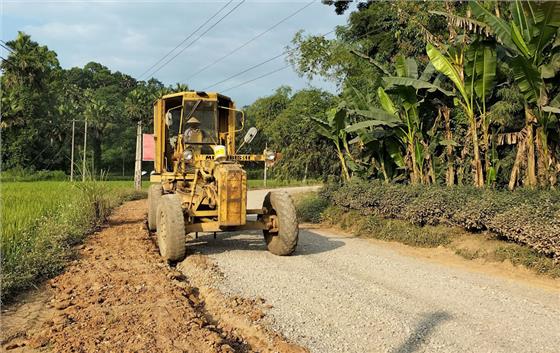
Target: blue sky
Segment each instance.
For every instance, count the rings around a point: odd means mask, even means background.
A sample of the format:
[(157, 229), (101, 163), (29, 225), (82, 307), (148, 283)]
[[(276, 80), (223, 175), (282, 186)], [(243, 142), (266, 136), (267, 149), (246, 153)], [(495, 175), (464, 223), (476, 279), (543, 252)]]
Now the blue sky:
[[(91, 61), (99, 62), (114, 70), (118, 70), (138, 78), (147, 69), (191, 33), (228, 2), (225, 1), (48, 1), (2, 0), (1, 39), (6, 41), (14, 38), (18, 30), (28, 33), (36, 41), (56, 51), (62, 66), (66, 68), (83, 65)], [(335, 27), (346, 23), (346, 16), (337, 16), (333, 8), (322, 4), (318, 0), (304, 10), (247, 46), (192, 79), (188, 80), (197, 70), (227, 53), (305, 5), (310, 0), (288, 1), (246, 0), (238, 8), (191, 46), (154, 75), (166, 84), (187, 83), (191, 88), (201, 89), (265, 60), (283, 52), (297, 31), (302, 29), (309, 34), (327, 33)], [(279, 85), (289, 85), (296, 89), (312, 85), (334, 91), (335, 87), (329, 83), (316, 80), (311, 82), (298, 76), (290, 68), (225, 93), (242, 105), (249, 104), (257, 98), (272, 93)], [(285, 59), (281, 57), (209, 90), (222, 91), (286, 65)], [(236, 0), (182, 46), (186, 46), (214, 22), (240, 2)]]

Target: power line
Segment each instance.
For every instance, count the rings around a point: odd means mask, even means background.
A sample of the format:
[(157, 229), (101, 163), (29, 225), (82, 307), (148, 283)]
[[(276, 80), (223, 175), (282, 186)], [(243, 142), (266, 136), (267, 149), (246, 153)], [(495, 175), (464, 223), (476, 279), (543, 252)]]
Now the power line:
[[(10, 48), (7, 46), (3, 44), (0, 44), (1, 48), (2, 47), (11, 53), (13, 53), (14, 52), (12, 48)], [(2, 43), (4, 43), (3, 40)]]
[[(284, 66), (266, 73), (253, 79), (246, 81), (234, 86), (228, 88), (220, 92), (225, 92), (245, 85), (260, 79), (271, 75), (275, 73), (283, 70), (289, 67), (290, 65), (288, 64)], [(373, 31), (361, 35), (355, 39), (361, 39), (361, 38), (370, 34), (374, 32)], [(263, 64), (264, 63), (271, 61), (271, 59), (277, 58), (279, 56), (276, 56), (262, 63), (261, 63), (254, 66), (259, 66)], [(295, 50), (299, 48), (300, 46), (295, 47), (295, 48), (288, 50), (281, 54), (282, 55), (286, 53), (287, 52)], [(321, 36), (323, 37), (335, 31), (333, 30), (329, 32), (328, 32)], [(244, 72), (248, 71), (250, 70), (244, 70), (246, 71)], [(226, 80), (222, 81), (225, 82)]]
[(287, 65), (269, 72), (250, 80), (248, 80), (232, 87), (230, 87), (222, 91), (223, 92), (225, 92), (243, 86), (252, 82), (271, 75), (278, 72), (283, 70), (289, 67), (290, 66), (288, 63)]
[(232, 0), (231, 0), (223, 6), (203, 23), (192, 32), (184, 39), (171, 50), (145, 71), (139, 76), (139, 79), (149, 72), (156, 66), (175, 51), (177, 49), (187, 41), (197, 32), (202, 28), (221, 12), (229, 5), (234, 1)]
[(217, 25), (224, 19), (244, 3), (247, 0), (243, 0), (240, 2), (230, 10), (212, 25), (208, 28), (194, 40), (167, 61), (162, 65), (150, 74), (152, 75), (152, 76), (168, 64), (187, 49), (190, 47), (200, 39), (207, 33)]
[(198, 75), (206, 70), (210, 67), (225, 59), (246, 46), (274, 29), (284, 22), (288, 20), (307, 8), (317, 1), (313, 0), (308, 3), (291, 14), (281, 20), (264, 31), (257, 35), (238, 47), (234, 49), (225, 55), (205, 66), (193, 74), (184, 81), (188, 81), (187, 82)]
[(3, 60), (16, 69), (18, 69), (18, 67), (9, 60), (5, 58), (0, 56), (0, 60), (1, 59)]
[[(221, 81), (212, 84), (202, 89), (204, 91), (212, 87), (217, 86), (228, 81), (245, 73), (261, 66), (280, 57), (281, 57), (290, 52), (298, 49), (301, 46), (297, 46), (297, 47), (290, 49), (288, 49), (281, 53), (252, 66), (237, 73)], [(332, 30), (320, 36), (325, 37), (336, 30)]]

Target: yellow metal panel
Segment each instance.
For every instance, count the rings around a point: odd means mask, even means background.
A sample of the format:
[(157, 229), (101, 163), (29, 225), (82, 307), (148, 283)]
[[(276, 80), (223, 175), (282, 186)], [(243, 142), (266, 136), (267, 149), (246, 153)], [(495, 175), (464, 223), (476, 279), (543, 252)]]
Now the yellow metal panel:
[(159, 100), (154, 103), (154, 135), (155, 147), (154, 170), (158, 173), (163, 173), (163, 165), (162, 165), (164, 150), (164, 146), (165, 138), (164, 136), (163, 101)]
[(216, 171), (218, 186), (218, 207), (219, 211), (218, 216), (218, 221), (221, 226), (237, 226), (245, 224), (246, 220), (246, 173), (239, 165), (233, 164), (223, 164), (217, 166)]

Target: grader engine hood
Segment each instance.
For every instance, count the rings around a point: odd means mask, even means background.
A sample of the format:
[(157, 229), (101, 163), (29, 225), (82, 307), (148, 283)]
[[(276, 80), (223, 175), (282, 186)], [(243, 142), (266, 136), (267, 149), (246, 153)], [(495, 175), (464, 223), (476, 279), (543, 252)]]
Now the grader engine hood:
[(246, 203), (247, 187), (246, 172), (237, 164), (217, 164), (215, 172), (215, 176), (218, 187), (218, 220), (220, 227), (224, 227), (245, 225), (246, 221)]

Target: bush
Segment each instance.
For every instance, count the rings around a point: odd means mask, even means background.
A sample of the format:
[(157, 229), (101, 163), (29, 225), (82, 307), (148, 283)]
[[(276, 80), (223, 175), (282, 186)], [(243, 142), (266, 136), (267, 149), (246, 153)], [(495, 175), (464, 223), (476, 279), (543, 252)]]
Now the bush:
[(0, 182), (20, 182), (41, 181), (56, 180), (60, 181), (65, 180), (69, 177), (62, 171), (58, 170), (51, 171), (49, 170), (44, 170), (36, 171), (17, 168), (4, 171), (0, 172)]
[(505, 239), (527, 245), (539, 252), (549, 256), (560, 257), (560, 191), (526, 190), (522, 189), (512, 192), (457, 186), (447, 188), (434, 186), (410, 186), (391, 184), (382, 184), (377, 181), (371, 182), (359, 181), (346, 184), (335, 189), (331, 186), (326, 193), (333, 204), (347, 210), (355, 210), (364, 215), (374, 215), (405, 220), (416, 225), (436, 225), (440, 224), (460, 227), (470, 231), (481, 231), (488, 230)]
[(322, 212), (326, 209), (329, 204), (328, 201), (319, 195), (314, 193), (296, 201), (296, 208), (298, 219), (301, 222), (319, 223), (322, 219)]

